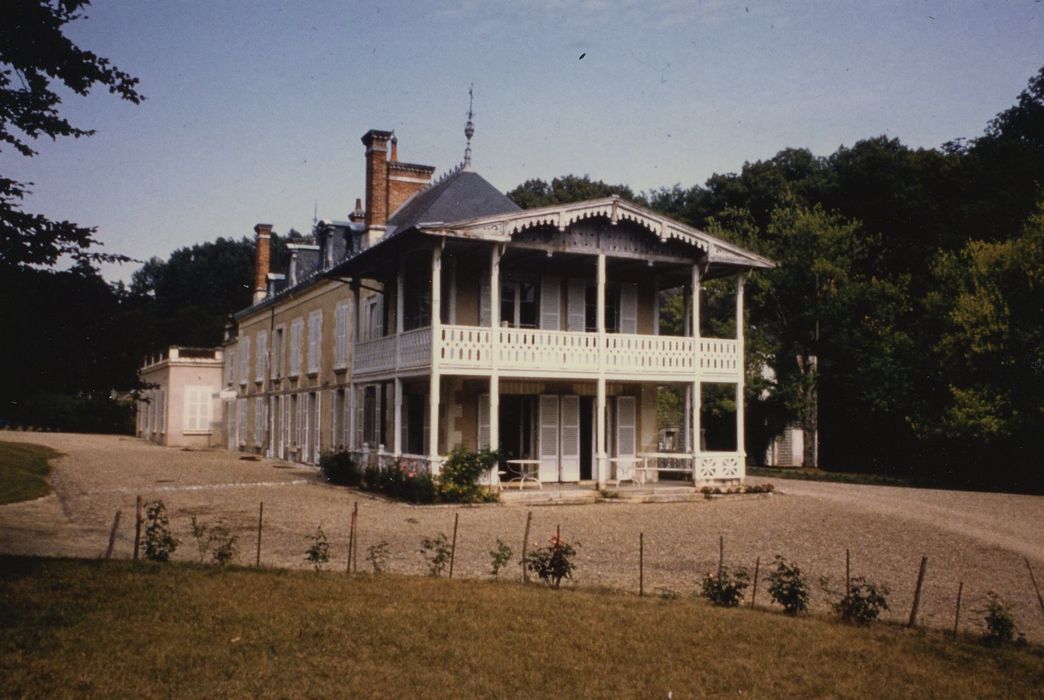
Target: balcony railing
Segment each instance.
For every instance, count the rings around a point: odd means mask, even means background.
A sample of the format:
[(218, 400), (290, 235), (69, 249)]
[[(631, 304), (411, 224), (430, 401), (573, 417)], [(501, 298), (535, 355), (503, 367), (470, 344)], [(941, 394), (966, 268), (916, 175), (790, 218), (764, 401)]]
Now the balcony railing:
[[(498, 370), (534, 376), (596, 376), (599, 371), (599, 336), (594, 333), (448, 325), (440, 327), (439, 366), (446, 371), (490, 371), (495, 365)], [(742, 366), (738, 340), (612, 333), (604, 336), (602, 362), (606, 375), (611, 378), (652, 377), (682, 381), (694, 378), (698, 367), (700, 375), (706, 380), (737, 381)], [(424, 328), (355, 344), (353, 371), (356, 375), (374, 374), (398, 370), (414, 370), (431, 366), (431, 328)]]

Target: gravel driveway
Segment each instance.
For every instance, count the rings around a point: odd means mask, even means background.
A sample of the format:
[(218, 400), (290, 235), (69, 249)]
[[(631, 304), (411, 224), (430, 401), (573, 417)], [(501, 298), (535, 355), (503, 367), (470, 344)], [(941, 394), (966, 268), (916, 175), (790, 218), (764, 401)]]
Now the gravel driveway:
[[(726, 565), (752, 568), (758, 556), (763, 566), (779, 553), (800, 565), (814, 586), (813, 605), (823, 610), (829, 602), (817, 583), (826, 576), (834, 589), (843, 588), (846, 547), (851, 550), (853, 576), (864, 576), (891, 588), (889, 621), (903, 622), (908, 617), (921, 556), (929, 557), (920, 618), (925, 625), (952, 628), (957, 583), (963, 580), (962, 627), (977, 627), (986, 592), (993, 589), (1012, 605), (1018, 625), (1030, 640), (1044, 642), (1044, 621), (1023, 558), (1027, 556), (1044, 586), (1044, 497), (779, 480), (774, 497), (744, 497), (675, 504), (606, 504), (533, 507), (532, 543), (543, 544), (559, 525), (565, 537), (579, 541), (578, 584), (638, 590), (638, 532), (644, 532), (646, 589), (667, 588), (685, 595), (698, 587), (698, 576), (717, 567), (719, 536), (724, 536)], [(315, 469), (268, 460), (248, 461), (222, 451), (189, 451), (159, 447), (131, 437), (3, 432), (0, 440), (46, 444), (66, 454), (55, 463), (55, 494), (35, 501), (0, 507), (0, 553), (95, 557), (103, 554), (115, 511), (124, 512), (116, 547), (118, 556), (131, 556), (135, 495), (166, 502), (174, 531), (183, 541), (175, 557), (191, 560), (197, 552), (188, 530), (192, 515), (210, 523), (223, 518), (239, 536), (242, 563), (254, 563), (258, 504), (264, 502), (263, 564), (304, 569), (308, 534), (321, 524), (332, 544), (332, 568), (344, 569), (350, 508), (358, 501), (360, 551), (381, 540), (389, 544), (392, 572), (422, 573), (427, 569), (418, 548), (421, 537), (452, 532), (454, 513), (461, 514), (455, 575), (479, 577), (487, 574), (490, 550), (499, 536), (519, 553), (527, 510), (518, 506), (417, 507), (394, 503), (322, 483)], [(769, 602), (765, 584), (760, 583), (757, 601)]]

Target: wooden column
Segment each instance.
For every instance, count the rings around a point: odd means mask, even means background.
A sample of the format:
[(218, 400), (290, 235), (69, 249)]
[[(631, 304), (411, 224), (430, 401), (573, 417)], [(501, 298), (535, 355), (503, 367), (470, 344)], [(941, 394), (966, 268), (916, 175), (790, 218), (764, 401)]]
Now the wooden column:
[(402, 454), (402, 414), (403, 394), (402, 381), (398, 374), (398, 370), (401, 363), (401, 337), (404, 330), (404, 279), (405, 261), (400, 257), (397, 273), (396, 286), (396, 306), (395, 310), (396, 326), (395, 330), (396, 336), (396, 376), (394, 380), (393, 415), (393, 429), (392, 452), (397, 457)]
[(429, 404), (429, 458), (433, 460), (432, 467), (433, 474), (437, 473), (434, 461), (439, 455), (439, 416), (441, 379), (440, 375), (441, 335), (441, 268), (442, 254), (445, 243), (444, 239), (439, 241), (432, 252), (431, 284), (431, 366)]
[(693, 383), (690, 391), (691, 407), (691, 422), (689, 447), (693, 455), (694, 482), (696, 479), (696, 473), (698, 458), (702, 451), (701, 418), (702, 396), (701, 367), (702, 359), (700, 340), (701, 336), (700, 325), (700, 295), (702, 275), (702, 268), (696, 263), (692, 266), (691, 277), (691, 297), (688, 305), (690, 313), (688, 317), (693, 345), (694, 361), (695, 370)]
[[(500, 278), (499, 273), (500, 261), (504, 251), (503, 244), (496, 243), (491, 251), (490, 276), (490, 313), (491, 373), (489, 383), (489, 449), (494, 451), (499, 449), (499, 371), (500, 319)], [(499, 473), (495, 467), (491, 474), (491, 483), (499, 482)]]
[(600, 253), (597, 257), (597, 286), (596, 300), (598, 363), (596, 426), (597, 484), (600, 489), (605, 487), (609, 477), (609, 465), (606, 447), (606, 407), (605, 350), (606, 340), (605, 317), (605, 290), (607, 278), (606, 269), (606, 256)]
[(736, 388), (736, 413), (737, 451), (739, 458), (741, 479), (745, 476), (745, 404), (744, 400), (745, 380), (744, 291), (747, 272), (741, 272), (736, 278), (736, 330), (738, 361), (738, 376)]
[[(352, 345), (352, 363), (354, 363), (356, 347), (360, 341), (361, 315), (361, 290), (359, 280), (352, 278), (351, 287), (354, 300), (354, 315), (350, 338)], [(353, 380), (349, 385), (349, 404), (350, 408), (349, 419), (349, 430), (348, 443), (350, 449), (357, 450), (362, 447), (357, 441), (357, 385)], [(354, 377), (354, 368), (349, 368), (349, 376)]]

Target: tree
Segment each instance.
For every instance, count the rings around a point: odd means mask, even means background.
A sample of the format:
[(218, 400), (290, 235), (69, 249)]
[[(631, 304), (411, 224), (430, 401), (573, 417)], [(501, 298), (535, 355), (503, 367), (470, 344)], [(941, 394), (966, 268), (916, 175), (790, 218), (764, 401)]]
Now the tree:
[[(84, 137), (95, 132), (74, 126), (58, 113), (62, 98), (51, 88), (57, 83), (84, 97), (98, 84), (122, 98), (138, 105), (143, 98), (136, 88), (138, 80), (119, 70), (106, 59), (78, 47), (63, 34), (64, 26), (84, 16), (81, 11), (89, 4), (88, 0), (6, 0), (0, 8), (0, 145), (9, 146), (26, 158), (36, 154), (31, 144), (41, 137)], [(128, 261), (125, 256), (95, 252), (92, 248), (100, 243), (93, 238), (96, 229), (65, 221), (53, 221), (43, 215), (23, 211), (20, 206), (31, 185), (0, 176), (0, 269), (29, 266), (53, 266), (65, 255), (75, 262)]]
[(935, 366), (941, 369), (936, 376), (942, 398), (941, 410), (924, 418), (919, 427), (924, 437), (943, 441), (949, 462), (969, 477), (981, 479), (984, 464), (1014, 482), (1041, 481), (1034, 446), (1044, 429), (1044, 305), (1044, 201), (1028, 220), (1018, 238), (1000, 242), (969, 241), (960, 252), (940, 252), (933, 270), (935, 286), (925, 305), (930, 314), (942, 320), (939, 336), (929, 353)]
[(581, 176), (568, 175), (554, 178), (550, 184), (540, 179), (530, 179), (509, 192), (507, 196), (524, 209), (541, 207), (605, 197), (615, 194), (626, 199), (635, 200), (636, 198), (631, 188), (625, 185), (611, 185), (600, 180), (594, 181), (587, 175)]
[[(238, 239), (224, 238), (176, 249), (166, 261), (153, 257), (133, 274), (130, 291), (141, 311), (134, 324), (138, 334), (144, 337), (149, 351), (155, 352), (171, 345), (208, 347), (221, 343), (227, 316), (252, 304), (255, 257), (255, 243), (246, 237)], [(271, 241), (271, 263), (274, 270), (284, 269), (290, 258), (282, 236), (273, 235)]]

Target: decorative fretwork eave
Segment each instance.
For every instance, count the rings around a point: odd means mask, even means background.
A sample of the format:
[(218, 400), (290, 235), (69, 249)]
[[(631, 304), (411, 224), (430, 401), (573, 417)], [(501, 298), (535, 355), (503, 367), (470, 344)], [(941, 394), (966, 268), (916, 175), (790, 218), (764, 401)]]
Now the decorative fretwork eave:
[(552, 227), (562, 232), (576, 223), (589, 219), (602, 219), (614, 226), (622, 222), (630, 222), (652, 233), (663, 243), (675, 240), (702, 251), (708, 263), (735, 267), (768, 269), (775, 267), (775, 263), (769, 259), (614, 195), (610, 197), (520, 211), (453, 222), (431, 222), (418, 224), (418, 230), (428, 235), (508, 243), (517, 234), (531, 228)]

